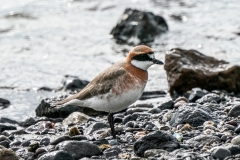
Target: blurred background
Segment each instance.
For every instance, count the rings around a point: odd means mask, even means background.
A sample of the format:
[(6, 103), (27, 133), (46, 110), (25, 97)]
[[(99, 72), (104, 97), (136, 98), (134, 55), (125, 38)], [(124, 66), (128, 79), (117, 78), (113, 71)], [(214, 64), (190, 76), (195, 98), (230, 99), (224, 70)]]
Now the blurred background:
[[(146, 44), (153, 48), (156, 52), (156, 57), (164, 61), (165, 51), (177, 47), (185, 49), (194, 49), (204, 54), (228, 61), (235, 64), (240, 64), (240, 4), (238, 0), (130, 0), (104, 0), (100, 1), (88, 0), (24, 0), (16, 2), (15, 0), (0, 0), (0, 98), (8, 99), (12, 104), (7, 108), (0, 110), (0, 117), (6, 117), (18, 120), (21, 120), (27, 116), (35, 116), (35, 109), (43, 98), (59, 95), (62, 92), (37, 91), (37, 89), (44, 86), (52, 88), (58, 88), (62, 85), (61, 81), (64, 75), (73, 75), (79, 77), (80, 79), (89, 81), (102, 71), (116, 62), (124, 58), (133, 45), (122, 44), (118, 44), (109, 34), (122, 15), (125, 9), (129, 7), (140, 10), (152, 12), (156, 15), (162, 16), (166, 21), (169, 28), (168, 32), (157, 37), (154, 42)], [(146, 91), (151, 91), (162, 90), (167, 91), (168, 87), (166, 76), (163, 66), (152, 66), (149, 71), (149, 81), (146, 87)]]

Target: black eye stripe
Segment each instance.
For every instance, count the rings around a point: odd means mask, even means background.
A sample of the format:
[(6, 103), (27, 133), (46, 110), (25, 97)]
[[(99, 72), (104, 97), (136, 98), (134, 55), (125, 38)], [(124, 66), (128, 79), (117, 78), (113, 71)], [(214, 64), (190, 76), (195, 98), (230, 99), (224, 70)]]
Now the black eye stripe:
[(152, 58), (148, 55), (151, 54), (151, 55), (155, 53), (154, 52), (149, 52), (145, 54), (141, 54), (134, 56), (136, 57), (131, 58), (134, 60), (143, 61), (152, 61)]

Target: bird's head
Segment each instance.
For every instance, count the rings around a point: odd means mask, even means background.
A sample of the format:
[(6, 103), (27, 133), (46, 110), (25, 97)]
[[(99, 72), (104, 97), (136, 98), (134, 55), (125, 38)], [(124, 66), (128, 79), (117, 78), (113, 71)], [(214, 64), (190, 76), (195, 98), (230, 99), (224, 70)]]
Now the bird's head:
[(128, 62), (129, 62), (134, 66), (143, 70), (147, 70), (151, 65), (156, 64), (163, 65), (164, 63), (162, 61), (155, 59), (155, 57), (154, 53), (150, 47), (143, 45), (139, 45), (130, 50), (130, 51), (127, 57)]

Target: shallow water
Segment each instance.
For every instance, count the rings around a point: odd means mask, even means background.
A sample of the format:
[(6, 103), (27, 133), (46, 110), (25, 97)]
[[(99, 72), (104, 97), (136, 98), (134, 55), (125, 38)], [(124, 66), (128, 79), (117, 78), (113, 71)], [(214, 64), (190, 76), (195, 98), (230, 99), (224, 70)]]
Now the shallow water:
[[(81, 79), (90, 80), (112, 64), (124, 58), (128, 51), (132, 46), (116, 44), (109, 36), (110, 31), (117, 22), (126, 7), (130, 7), (148, 11), (161, 15), (165, 18), (169, 26), (169, 32), (158, 37), (151, 45), (154, 51), (165, 51), (176, 47), (180, 47), (184, 49), (195, 49), (205, 54), (237, 64), (240, 64), (240, 36), (236, 33), (240, 33), (240, 3), (236, 0), (222, 0), (218, 1), (196, 0), (185, 0), (181, 1), (173, 0), (134, 0), (130, 1), (126, 0), (119, 1), (115, 0), (94, 1), (80, 0), (66, 1), (68, 0), (54, 0), (50, 1), (28, 0), (21, 1), (16, 3), (15, 0), (2, 0), (0, 8), (0, 57), (1, 61), (0, 66), (0, 86), (15, 87), (16, 89), (12, 90), (0, 89), (0, 97), (10, 100), (12, 105), (8, 108), (0, 111), (0, 117), (2, 116), (20, 120), (27, 116), (35, 115), (34, 111), (42, 98), (56, 95), (60, 93), (46, 92), (37, 92), (33, 89), (44, 86), (54, 88), (58, 88), (61, 84), (61, 80), (65, 74), (78, 76)], [(147, 91), (156, 90), (167, 90), (167, 86), (166, 75), (162, 66), (152, 66), (149, 71), (149, 81), (146, 87)], [(156, 57), (164, 61), (164, 52), (156, 52)], [(183, 15), (182, 21), (171, 18), (171, 15)], [(30, 89), (30, 91), (21, 91), (26, 89)]]

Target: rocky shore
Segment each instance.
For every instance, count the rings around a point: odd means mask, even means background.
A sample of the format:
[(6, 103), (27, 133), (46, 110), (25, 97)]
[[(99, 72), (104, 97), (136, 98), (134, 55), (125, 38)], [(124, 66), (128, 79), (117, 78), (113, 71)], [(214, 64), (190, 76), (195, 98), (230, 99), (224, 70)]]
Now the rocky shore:
[[(74, 112), (65, 118), (31, 117), (21, 122), (17, 122), (6, 118), (0, 118), (0, 130), (1, 134), (0, 139), (1, 150), (0, 155), (0, 160), (11, 159), (37, 159), (41, 160), (58, 159), (70, 160), (75, 159), (130, 159), (135, 160), (143, 158), (158, 159), (227, 159), (227, 160), (240, 158), (240, 131), (239, 120), (240, 94), (229, 93), (225, 91), (215, 90), (211, 92), (197, 88), (184, 93), (184, 97), (179, 97), (176, 99), (170, 99), (162, 104), (155, 101), (147, 103), (141, 103), (131, 106), (125, 110), (114, 115), (117, 134), (117, 140), (112, 139), (107, 121), (107, 117), (105, 113), (99, 113), (95, 116), (90, 116), (80, 112)], [(48, 99), (48, 102), (54, 102), (55, 100)]]
[[(137, 160), (145, 158), (154, 159), (184, 159), (188, 160), (195, 159), (205, 160), (220, 159), (230, 160), (231, 159), (240, 159), (240, 118), (239, 70), (239, 66), (230, 64), (224, 61), (219, 61), (211, 57), (206, 56), (194, 50), (172, 49), (165, 55), (165, 69), (167, 73), (170, 95), (168, 100), (164, 102), (160, 102), (158, 98), (162, 96), (167, 96), (164, 91), (144, 92), (140, 100), (144, 100), (148, 99), (148, 101), (141, 101), (114, 115), (114, 121), (117, 134), (117, 139), (112, 138), (107, 120), (107, 113), (94, 111), (84, 107), (68, 106), (53, 106), (56, 102), (70, 96), (67, 94), (42, 100), (36, 109), (36, 113), (37, 117), (31, 117), (23, 121), (19, 122), (6, 118), (0, 118), (0, 160), (15, 160), (19, 159), (34, 160), (67, 160), (90, 159), (126, 159)], [(71, 90), (70, 95), (81, 89), (89, 82), (80, 80), (76, 77), (67, 76), (63, 84), (62, 90)], [(1, 106), (6, 107), (11, 103), (6, 100), (1, 98)], [(171, 67), (174, 63), (177, 68)]]

